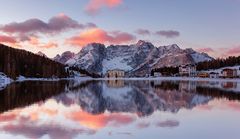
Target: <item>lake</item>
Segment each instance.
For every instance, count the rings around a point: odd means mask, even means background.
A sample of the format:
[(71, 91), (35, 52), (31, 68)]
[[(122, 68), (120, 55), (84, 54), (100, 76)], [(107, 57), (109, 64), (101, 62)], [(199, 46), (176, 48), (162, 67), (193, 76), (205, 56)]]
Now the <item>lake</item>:
[(183, 139), (239, 139), (240, 135), (240, 82), (196, 81), (138, 80), (78, 80), (63, 80), (61, 81), (33, 81), (17, 82), (10, 85), (0, 91), (0, 138), (7, 139), (104, 139)]

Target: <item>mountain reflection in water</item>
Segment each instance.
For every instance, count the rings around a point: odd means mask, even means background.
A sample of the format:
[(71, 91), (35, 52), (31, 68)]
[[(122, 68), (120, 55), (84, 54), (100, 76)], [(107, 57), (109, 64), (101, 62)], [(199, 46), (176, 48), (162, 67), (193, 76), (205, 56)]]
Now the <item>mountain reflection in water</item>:
[[(152, 127), (171, 128), (172, 133), (168, 134), (174, 134), (177, 126), (180, 129), (182, 123), (179, 119), (183, 116), (188, 117), (192, 115), (199, 123), (203, 119), (197, 119), (197, 117), (208, 110), (216, 108), (229, 110), (233, 110), (238, 112), (236, 116), (240, 116), (240, 84), (237, 82), (210, 82), (180, 81), (136, 80), (90, 80), (88, 81), (58, 81), (54, 82), (40, 81), (31, 81), (14, 83), (0, 91), (0, 128), (2, 132), (0, 132), (0, 138), (47, 138), (56, 139), (89, 138), (93, 136), (97, 138), (143, 138), (139, 132), (142, 129), (149, 129), (149, 131), (144, 135), (153, 138), (159, 138), (158, 132), (155, 133)], [(206, 133), (206, 138), (215, 137)], [(199, 111), (204, 111), (200, 114), (195, 116)], [(162, 133), (163, 136), (170, 131)], [(220, 113), (214, 111), (217, 116)], [(207, 129), (213, 131), (216, 129)], [(184, 136), (185, 139), (190, 136)], [(192, 128), (187, 130), (194, 130)]]

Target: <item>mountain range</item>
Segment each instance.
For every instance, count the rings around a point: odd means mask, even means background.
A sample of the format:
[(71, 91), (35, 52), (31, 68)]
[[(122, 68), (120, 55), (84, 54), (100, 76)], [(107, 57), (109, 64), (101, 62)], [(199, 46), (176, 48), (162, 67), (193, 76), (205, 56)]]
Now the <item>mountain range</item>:
[(186, 49), (182, 49), (176, 44), (166, 46), (162, 46), (156, 47), (152, 43), (141, 40), (135, 44), (129, 45), (111, 45), (106, 47), (104, 44), (94, 43), (89, 44), (81, 49), (79, 53), (75, 54), (69, 51), (65, 52), (61, 55), (57, 55), (53, 60), (72, 67), (76, 67), (88, 71), (88, 72), (104, 76), (109, 70), (122, 70), (126, 72), (127, 76), (132, 77), (141, 77), (145, 76), (151, 72), (151, 69), (155, 69), (157, 68), (183, 65), (188, 64), (195, 64), (200, 62), (213, 60), (214, 59), (205, 53), (201, 53), (197, 52), (190, 48)]

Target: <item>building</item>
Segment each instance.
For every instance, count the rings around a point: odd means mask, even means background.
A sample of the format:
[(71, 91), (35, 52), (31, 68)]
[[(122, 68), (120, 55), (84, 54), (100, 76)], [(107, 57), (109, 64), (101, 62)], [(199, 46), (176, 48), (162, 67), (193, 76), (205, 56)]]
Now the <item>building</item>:
[(214, 72), (210, 72), (209, 75), (210, 78), (219, 78), (219, 73)]
[(201, 78), (209, 78), (210, 76), (210, 74), (206, 72), (199, 72), (197, 76)]
[(161, 77), (163, 75), (159, 72), (154, 72), (154, 77)]
[(227, 68), (222, 70), (222, 74), (223, 78), (236, 78), (237, 76), (237, 69), (233, 69)]
[(107, 70), (106, 77), (109, 78), (121, 78), (125, 77), (125, 71), (121, 70), (109, 70), (108, 72)]
[(187, 76), (192, 77), (196, 76), (196, 65), (189, 64), (187, 65), (183, 65), (179, 67), (179, 75), (182, 76)]

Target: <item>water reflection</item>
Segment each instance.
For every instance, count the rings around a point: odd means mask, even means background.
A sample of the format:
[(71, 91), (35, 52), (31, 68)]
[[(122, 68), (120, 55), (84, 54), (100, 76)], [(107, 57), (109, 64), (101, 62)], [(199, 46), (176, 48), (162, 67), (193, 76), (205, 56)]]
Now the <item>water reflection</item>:
[[(205, 138), (217, 137), (208, 132), (215, 131), (217, 127), (220, 130), (226, 129), (230, 135), (226, 134), (218, 138), (234, 137), (239, 133), (234, 130), (239, 129), (234, 125), (239, 125), (236, 117), (240, 117), (240, 91), (238, 82), (217, 82), (171, 81), (144, 80), (142, 81), (125, 80), (91, 80), (87, 81), (70, 81), (48, 82), (29, 82), (15, 83), (0, 91), (0, 127), (0, 138), (43, 138), (58, 139), (87, 138), (142, 138), (146, 137), (157, 138), (161, 135), (167, 137), (191, 130), (191, 132), (201, 132), (197, 130), (201, 127)], [(195, 124), (201, 124), (209, 120), (212, 122), (219, 118), (203, 117), (209, 114), (217, 116), (224, 122), (229, 123), (228, 127), (222, 127), (216, 122), (214, 127), (206, 127), (205, 125), (195, 128)], [(180, 134), (181, 136), (173, 136), (170, 138), (191, 138), (190, 135)], [(171, 131), (160, 130), (162, 131), (156, 131), (157, 127)], [(225, 119), (231, 115), (231, 119)], [(191, 137), (198, 138), (196, 135)], [(143, 128), (145, 132), (141, 132)]]

